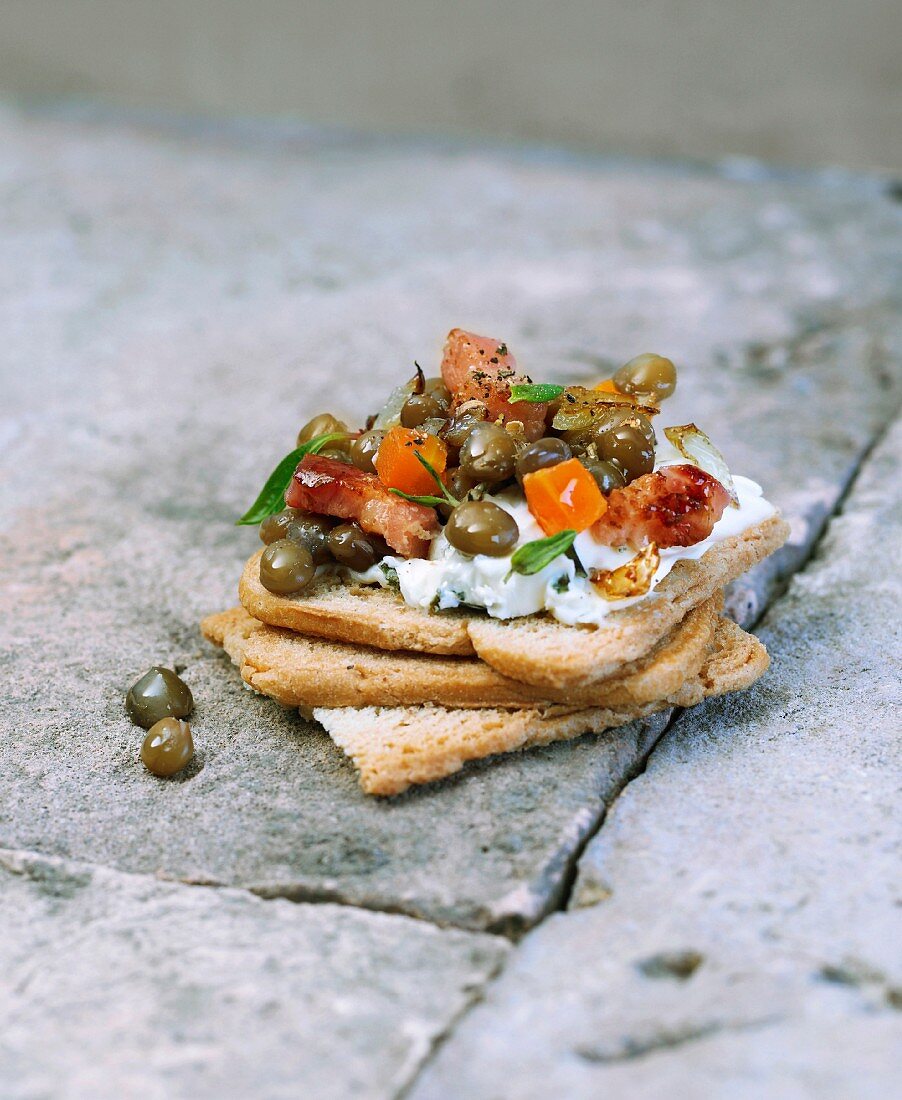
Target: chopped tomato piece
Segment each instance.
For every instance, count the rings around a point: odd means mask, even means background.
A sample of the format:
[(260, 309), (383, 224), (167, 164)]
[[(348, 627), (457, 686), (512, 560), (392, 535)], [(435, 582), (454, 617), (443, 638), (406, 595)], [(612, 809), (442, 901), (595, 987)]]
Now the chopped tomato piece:
[(434, 508), (407, 501), (390, 492), (374, 474), (364, 472), (346, 463), (320, 455), (307, 454), (298, 466), (284, 498), (288, 506), (316, 513), (358, 522), (365, 531), (381, 535), (393, 550), (408, 558), (427, 556), (431, 542), (441, 531)]
[(443, 441), (429, 434), (397, 425), (386, 435), (379, 448), (374, 463), (381, 482), (386, 486), (414, 496), (436, 495), (438, 488), (433, 477), (416, 456), (421, 455), (440, 475), (444, 473), (447, 463), (447, 448)]
[(529, 383), (528, 376), (519, 371), (515, 359), (503, 342), (455, 328), (448, 335), (441, 367), (443, 380), (453, 395), (455, 408), (474, 400), (485, 406), (489, 421), (501, 420), (505, 424), (515, 421), (522, 423), (525, 438), (532, 442), (544, 436), (547, 403), (515, 402), (510, 401), (511, 385)]
[(578, 459), (573, 458), (555, 465), (538, 470), (523, 477), (523, 486), (529, 510), (547, 536), (565, 530), (585, 531), (606, 512), (607, 503), (593, 476)]

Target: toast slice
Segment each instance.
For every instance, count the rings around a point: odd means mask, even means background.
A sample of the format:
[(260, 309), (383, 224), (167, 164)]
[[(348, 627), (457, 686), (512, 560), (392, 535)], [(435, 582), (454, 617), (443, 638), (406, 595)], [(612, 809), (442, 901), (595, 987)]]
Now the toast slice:
[(433, 613), (407, 605), (400, 596), (389, 590), (355, 583), (335, 575), (320, 575), (301, 595), (290, 597), (275, 595), (264, 588), (259, 579), (260, 549), (247, 561), (240, 579), (238, 593), (241, 604), (252, 617), (269, 625), (330, 640), (394, 651), (400, 650), (448, 656), (475, 656), (475, 651), (467, 629), (472, 613), (464, 609)]
[(333, 577), (319, 579), (311, 590), (298, 598), (272, 595), (259, 583), (259, 552), (249, 559), (239, 585), (239, 600), (251, 616), (267, 624), (325, 638), (379, 648), (459, 656), (478, 656), (506, 677), (548, 689), (566, 689), (608, 679), (621, 667), (642, 658), (693, 608), (711, 598), (726, 585), (781, 546), (789, 534), (789, 526), (777, 513), (746, 531), (713, 546), (698, 560), (681, 560), (649, 597), (610, 615), (601, 627), (568, 626), (544, 614), (502, 621), (477, 612), (459, 610), (433, 613), (412, 607), (387, 590), (352, 584)]
[(542, 708), (462, 710), (436, 706), (415, 707), (315, 708), (313, 715), (358, 769), (363, 792), (379, 796), (398, 795), (413, 785), (435, 781), (459, 771), (468, 761), (610, 730), (659, 710), (695, 705), (703, 699), (747, 688), (765, 672), (769, 662), (766, 650), (759, 641), (728, 620), (719, 619), (711, 652), (697, 674), (667, 698), (626, 707), (578, 709), (556, 706)]
[(334, 708), (379, 706), (388, 707), (430, 704), (455, 708), (501, 708), (558, 703), (574, 706), (622, 706), (646, 703), (677, 692), (687, 678), (697, 675), (708, 654), (718, 617), (719, 599), (712, 599), (695, 608), (643, 657), (622, 668), (610, 679), (565, 689), (539, 689), (509, 678), (479, 659), (392, 652), (328, 641), (268, 626), (253, 619), (241, 606), (209, 617), (200, 625), (205, 638), (224, 648), (248, 685), (286, 705)]

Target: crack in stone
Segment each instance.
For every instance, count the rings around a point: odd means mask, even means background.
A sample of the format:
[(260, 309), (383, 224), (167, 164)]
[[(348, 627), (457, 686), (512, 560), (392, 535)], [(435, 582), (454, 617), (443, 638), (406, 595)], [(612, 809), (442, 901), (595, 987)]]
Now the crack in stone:
[(582, 1060), (594, 1064), (604, 1065), (633, 1061), (661, 1051), (669, 1051), (722, 1033), (739, 1033), (756, 1030), (781, 1022), (785, 1017), (781, 1015), (771, 1015), (746, 1021), (719, 1021), (670, 1029), (661, 1029), (643, 1038), (625, 1038), (619, 1045), (607, 1047), (580, 1046), (574, 1049), (574, 1053)]
[(407, 1100), (420, 1078), (424, 1069), (434, 1060), (443, 1046), (454, 1034), (459, 1023), (479, 1004), (484, 1000), (486, 991), (490, 984), (499, 978), (507, 962), (506, 957), (500, 959), (482, 983), (472, 988), (469, 995), (458, 1012), (454, 1014), (443, 1029), (435, 1036), (428, 1049), (413, 1068), (407, 1081), (392, 1094), (391, 1100)]
[[(767, 611), (785, 592), (794, 576), (804, 573), (808, 566), (816, 557), (832, 521), (841, 515), (848, 499), (859, 479), (861, 472), (872, 454), (889, 432), (896, 418), (898, 410), (894, 410), (858, 457), (845, 484), (839, 493), (830, 512), (804, 555), (769, 594), (769, 599), (757, 609), (757, 614), (748, 625), (750, 630), (758, 623)], [(660, 735), (644, 756), (634, 773), (626, 778), (607, 808), (602, 810), (596, 827), (584, 837), (568, 868), (568, 882), (562, 891), (557, 911), (569, 910), (582, 856), (589, 844), (599, 833), (616, 802), (628, 785), (646, 771), (649, 759), (684, 711), (675, 707)]]
[[(281, 900), (300, 905), (332, 905), (390, 916), (398, 916), (428, 924), (441, 929), (459, 931), (477, 935), (487, 935), (510, 942), (514, 937), (496, 927), (439, 920), (425, 915), (417, 909), (379, 899), (370, 900), (363, 898), (352, 901), (346, 899), (340, 892), (322, 888), (309, 887), (297, 884), (286, 885), (270, 884), (232, 884), (209, 878), (195, 878), (158, 873), (155, 877), (160, 881), (171, 882), (186, 886), (211, 889), (240, 890), (266, 901)], [(105, 866), (99, 863), (91, 866)]]
[(808, 548), (804, 557), (783, 579), (779, 589), (775, 591), (766, 605), (762, 606), (750, 626), (755, 626), (761, 620), (768, 609), (786, 592), (792, 579), (797, 575), (804, 574), (810, 564), (815, 561), (832, 522), (843, 514), (848, 500), (859, 480), (861, 473), (873, 454), (890, 432), (899, 414), (898, 405), (892, 411), (871, 440), (862, 450), (855, 461), (848, 477), (841, 489), (830, 512), (825, 518), (820, 529)]
[[(209, 878), (170, 875), (163, 872), (134, 872), (121, 872), (163, 883), (214, 890), (239, 891), (258, 898), (262, 901), (281, 900), (300, 905), (333, 905), (388, 916), (396, 916), (418, 921), (443, 930), (463, 932), (468, 934), (495, 937), (498, 941), (510, 942), (511, 937), (495, 929), (445, 922), (430, 918), (417, 911), (385, 902), (348, 901), (332, 891), (307, 889), (294, 886), (288, 887), (232, 884)], [(41, 872), (32, 868), (23, 869), (8, 863), (1, 857), (5, 847), (0, 843), (0, 866), (9, 873), (40, 882)], [(58, 884), (52, 885), (53, 894), (65, 900), (79, 884), (78, 876), (70, 875), (72, 882), (62, 894)], [(53, 856), (39, 850), (21, 849), (21, 851), (38, 859), (60, 859), (67, 862), (67, 857)], [(88, 868), (103, 870), (115, 869), (106, 864), (80, 858), (77, 862)], [(83, 876), (86, 885), (88, 876)]]
[(623, 774), (623, 780), (613, 792), (608, 803), (602, 801), (597, 818), (581, 838), (566, 862), (558, 892), (557, 904), (551, 904), (546, 912), (536, 923), (536, 928), (551, 912), (567, 911), (575, 887), (580, 862), (587, 847), (600, 831), (608, 815), (625, 788), (638, 777), (645, 772), (649, 758), (673, 724), (677, 713), (675, 708), (670, 713), (660, 733), (640, 756), (636, 760), (633, 767)]

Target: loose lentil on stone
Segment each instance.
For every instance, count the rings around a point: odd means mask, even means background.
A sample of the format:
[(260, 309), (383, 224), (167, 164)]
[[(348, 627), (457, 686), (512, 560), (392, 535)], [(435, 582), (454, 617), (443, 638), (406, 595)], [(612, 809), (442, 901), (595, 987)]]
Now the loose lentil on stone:
[(159, 666), (153, 666), (136, 681), (126, 695), (125, 708), (128, 715), (135, 724), (148, 729), (161, 719), (170, 717), (181, 718), (187, 717), (193, 708), (193, 698), (190, 688), (173, 670)]
[(140, 750), (140, 757), (146, 768), (155, 776), (165, 778), (176, 774), (187, 766), (194, 756), (194, 746), (190, 727), (187, 722), (174, 717), (166, 717), (155, 723), (146, 734)]

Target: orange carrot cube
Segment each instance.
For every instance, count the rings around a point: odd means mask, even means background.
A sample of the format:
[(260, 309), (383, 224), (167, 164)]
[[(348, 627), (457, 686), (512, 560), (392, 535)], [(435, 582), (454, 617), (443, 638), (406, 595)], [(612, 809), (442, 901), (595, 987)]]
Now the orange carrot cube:
[(438, 494), (438, 486), (429, 472), (417, 458), (417, 454), (421, 455), (440, 475), (444, 473), (447, 463), (447, 448), (443, 441), (434, 436), (412, 429), (396, 426), (390, 430), (380, 445), (374, 463), (378, 475), (383, 484), (390, 488), (398, 489), (409, 495), (421, 496)]
[(523, 486), (529, 510), (547, 536), (569, 529), (579, 531), (586, 530), (607, 511), (607, 502), (591, 473), (578, 459), (572, 459), (526, 474), (523, 478)]

